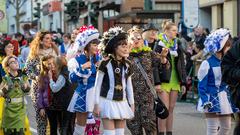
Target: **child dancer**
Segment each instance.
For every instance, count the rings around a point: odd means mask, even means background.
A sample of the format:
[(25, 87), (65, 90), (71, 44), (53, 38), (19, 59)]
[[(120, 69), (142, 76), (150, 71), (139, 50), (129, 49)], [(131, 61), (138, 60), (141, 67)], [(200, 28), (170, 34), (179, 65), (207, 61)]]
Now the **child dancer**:
[(224, 54), (229, 50), (231, 46), (230, 37), (230, 32), (226, 29), (221, 28), (215, 31), (209, 35), (204, 43), (206, 51), (212, 55), (208, 59), (203, 61), (199, 69), (198, 74), (199, 83), (198, 87), (199, 93), (200, 98), (198, 106), (198, 110), (204, 112), (207, 120), (207, 135), (228, 135), (231, 128), (231, 114), (239, 110), (233, 107), (230, 100), (230, 93), (225, 83), (221, 81), (222, 77), (222, 74), (220, 66), (221, 60)]
[(5, 102), (3, 112), (2, 126), (5, 135), (24, 135), (25, 128), (26, 106), (24, 102), (24, 97), (26, 93), (30, 91), (30, 86), (28, 82), (27, 76), (22, 73), (19, 69), (19, 64), (16, 56), (8, 56), (4, 58), (3, 63), (3, 67), (6, 73), (6, 74), (3, 78), (3, 80), (0, 87), (1, 91), (1, 95), (5, 98)]
[(94, 104), (94, 99), (95, 91), (93, 88), (95, 82), (96, 74), (96, 67), (98, 63), (99, 59), (99, 57), (97, 54), (98, 49), (97, 46), (99, 42), (98, 37), (99, 39), (99, 33), (97, 29), (96, 29), (92, 26), (83, 26), (80, 28), (80, 32), (75, 41), (75, 44), (79, 45), (78, 46), (78, 52), (82, 53), (75, 58), (71, 59), (68, 63), (68, 68), (70, 72), (70, 78), (71, 82), (76, 83), (78, 83), (78, 86), (72, 98), (68, 108), (68, 111), (72, 112), (76, 112), (76, 116), (77, 120), (73, 135), (84, 135), (87, 117), (89, 112), (93, 112)]
[(125, 32), (119, 27), (111, 28), (110, 27), (109, 31), (104, 33), (102, 42), (105, 46), (104, 52), (109, 55), (109, 59), (102, 61), (100, 65), (97, 73), (96, 82), (94, 87), (96, 91), (95, 104), (94, 113), (102, 118), (104, 130), (104, 135), (124, 135), (124, 131), (126, 119), (130, 119), (134, 117), (134, 100), (133, 93), (131, 76), (132, 74), (130, 62), (126, 59), (129, 55), (129, 47), (126, 40), (127, 36)]

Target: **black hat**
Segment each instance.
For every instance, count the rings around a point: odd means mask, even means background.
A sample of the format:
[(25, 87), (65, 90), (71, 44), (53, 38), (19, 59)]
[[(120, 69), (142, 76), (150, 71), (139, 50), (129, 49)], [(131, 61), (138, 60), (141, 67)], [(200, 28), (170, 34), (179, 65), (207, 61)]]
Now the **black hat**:
[(103, 45), (101, 49), (101, 50), (105, 52), (103, 53), (110, 54), (114, 54), (115, 47), (116, 49), (119, 44), (117, 43), (122, 40), (126, 40), (127, 38), (127, 33), (124, 31), (123, 31), (121, 27), (113, 27), (115, 28), (111, 28), (106, 32), (104, 32), (103, 37), (102, 43), (101, 44)]
[(149, 23), (144, 27), (143, 32), (150, 30), (154, 30), (158, 31), (158, 29), (155, 25), (154, 23)]
[(105, 49), (105, 53), (109, 54), (113, 54), (115, 49), (119, 45), (118, 42), (124, 40), (128, 39), (127, 38), (127, 34), (125, 33), (119, 33), (118, 35), (109, 40), (109, 42), (107, 44)]

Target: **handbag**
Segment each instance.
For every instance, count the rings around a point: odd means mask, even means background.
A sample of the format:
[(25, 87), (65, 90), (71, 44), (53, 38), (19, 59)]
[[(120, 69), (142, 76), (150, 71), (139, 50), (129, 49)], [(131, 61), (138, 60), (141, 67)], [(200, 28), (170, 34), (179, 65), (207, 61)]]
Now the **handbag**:
[(85, 134), (88, 135), (99, 135), (100, 133), (100, 124), (101, 122), (99, 118), (94, 117), (92, 113), (89, 113), (88, 115), (87, 122), (85, 130)]
[(135, 57), (134, 59), (134, 63), (135, 62), (137, 66), (140, 70), (148, 85), (152, 94), (153, 94), (154, 98), (154, 110), (157, 117), (162, 119), (166, 119), (168, 117), (169, 113), (167, 108), (160, 98), (158, 96), (155, 90), (155, 89), (152, 84), (148, 77), (146, 72), (144, 70), (140, 62), (139, 63), (139, 59)]

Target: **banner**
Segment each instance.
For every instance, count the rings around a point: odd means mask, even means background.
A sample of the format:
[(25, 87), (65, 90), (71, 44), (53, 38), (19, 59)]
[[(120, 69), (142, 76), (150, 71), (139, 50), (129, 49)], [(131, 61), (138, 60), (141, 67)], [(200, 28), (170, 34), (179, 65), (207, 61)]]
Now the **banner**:
[(183, 19), (185, 26), (192, 29), (198, 26), (199, 22), (199, 5), (198, 0), (185, 0), (181, 1), (183, 2), (183, 11), (182, 9), (183, 15)]

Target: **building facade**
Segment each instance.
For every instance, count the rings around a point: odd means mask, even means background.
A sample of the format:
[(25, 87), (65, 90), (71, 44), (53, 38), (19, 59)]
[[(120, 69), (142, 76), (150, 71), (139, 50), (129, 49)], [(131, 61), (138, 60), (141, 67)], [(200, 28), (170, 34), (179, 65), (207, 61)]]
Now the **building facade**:
[[(37, 29), (35, 30), (41, 29), (45, 30), (54, 31), (64, 32), (65, 26), (64, 4), (64, 3), (69, 1), (71, 0), (26, 0), (26, 2), (21, 6), (20, 11), (20, 32), (24, 34), (24, 31), (28, 31), (30, 29)], [(17, 26), (15, 18), (16, 14), (16, 10), (13, 6), (12, 4), (7, 4), (7, 9), (8, 14), (7, 18), (8, 22), (8, 32), (9, 34), (13, 34), (17, 32)], [(40, 8), (41, 10), (39, 19), (34, 17), (34, 13), (37, 11), (33, 8), (37, 7), (37, 3), (40, 3)]]
[(41, 16), (39, 20), (40, 22), (40, 24), (37, 24), (41, 26), (40, 28), (44, 30), (54, 31), (63, 32), (64, 30), (64, 22), (63, 5), (64, 2), (63, 2), (59, 0), (34, 0), (36, 4), (37, 3), (40, 3), (41, 11)]
[[(26, 32), (26, 29), (30, 29), (30, 28), (32, 21), (32, 12), (28, 12), (31, 11), (32, 11), (32, 2), (28, 0), (24, 2), (19, 10), (19, 16), (20, 14), (19, 21), (19, 32), (24, 33), (25, 30)], [(15, 17), (16, 17), (16, 9), (12, 4), (8, 3), (6, 3), (6, 10), (8, 14), (7, 13), (8, 27), (8, 34), (13, 34), (17, 32), (17, 25)], [(23, 0), (20, 1), (23, 2)]]
[(234, 36), (237, 36), (239, 32), (239, 12), (239, 0), (199, 0), (200, 14), (200, 25), (201, 25), (210, 29), (210, 30), (222, 27), (224, 28), (228, 28), (231, 30), (231, 34)]
[(6, 1), (0, 1), (0, 27), (1, 25), (0, 29), (0, 33), (7, 33), (8, 25), (7, 27), (7, 22), (6, 7)]
[(164, 20), (170, 20), (176, 23), (180, 22), (181, 10), (182, 0), (128, 0), (100, 0), (100, 14), (102, 18), (99, 18), (98, 21), (100, 21), (102, 25), (98, 27), (100, 31), (105, 31), (110, 27), (116, 25), (121, 26), (126, 29), (128, 29), (134, 25), (138, 25), (142, 26), (150, 22), (157, 24), (161, 31), (161, 25)]

